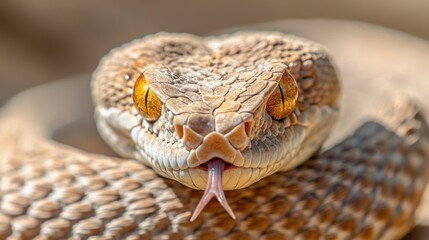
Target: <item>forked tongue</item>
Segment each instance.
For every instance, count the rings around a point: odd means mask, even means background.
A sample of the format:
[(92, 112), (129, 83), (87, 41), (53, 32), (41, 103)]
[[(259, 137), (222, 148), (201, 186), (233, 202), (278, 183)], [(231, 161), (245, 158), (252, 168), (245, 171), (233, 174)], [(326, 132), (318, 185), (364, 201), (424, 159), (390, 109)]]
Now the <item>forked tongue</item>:
[(208, 171), (208, 175), (207, 184), (203, 195), (190, 220), (190, 221), (194, 221), (199, 215), (204, 208), (215, 195), (219, 202), (234, 220), (236, 218), (234, 214), (227, 202), (224, 193), (223, 189), (222, 178), (225, 166), (225, 162), (218, 158), (214, 158), (207, 163)]

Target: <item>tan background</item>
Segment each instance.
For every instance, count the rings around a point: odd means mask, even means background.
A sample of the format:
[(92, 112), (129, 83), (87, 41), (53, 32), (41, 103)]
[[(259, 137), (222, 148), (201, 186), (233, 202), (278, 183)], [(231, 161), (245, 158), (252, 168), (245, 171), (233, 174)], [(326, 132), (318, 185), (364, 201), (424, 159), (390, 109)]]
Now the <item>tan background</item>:
[(190, 32), (204, 35), (222, 28), (258, 23), (264, 21), (288, 18), (335, 18), (364, 21), (381, 25), (400, 30), (429, 40), (429, 0), (381, 0), (377, 1), (365, 0), (354, 1), (334, 0), (317, 1), (311, 0), (248, 0), (244, 1), (232, 0), (214, 0), (146, 1), (140, 0), (124, 1), (102, 0), (78, 0), (70, 1), (48, 0), (5, 0), (0, 3), (0, 104), (17, 92), (24, 88), (78, 74), (91, 72), (95, 67), (100, 57), (113, 47), (142, 35), (160, 31)]

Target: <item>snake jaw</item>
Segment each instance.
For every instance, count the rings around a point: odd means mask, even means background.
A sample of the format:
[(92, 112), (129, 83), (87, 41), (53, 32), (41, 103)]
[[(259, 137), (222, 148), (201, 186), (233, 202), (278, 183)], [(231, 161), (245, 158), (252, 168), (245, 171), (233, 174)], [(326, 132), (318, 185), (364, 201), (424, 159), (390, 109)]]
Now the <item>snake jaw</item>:
[(219, 202), (235, 221), (236, 217), (229, 205), (226, 199), (223, 188), (223, 184), (222, 179), (225, 168), (225, 162), (219, 158), (215, 158), (207, 162), (208, 177), (206, 186), (205, 191), (201, 199), (193, 213), (193, 214), (190, 220), (191, 222), (195, 220), (209, 202), (215, 195)]

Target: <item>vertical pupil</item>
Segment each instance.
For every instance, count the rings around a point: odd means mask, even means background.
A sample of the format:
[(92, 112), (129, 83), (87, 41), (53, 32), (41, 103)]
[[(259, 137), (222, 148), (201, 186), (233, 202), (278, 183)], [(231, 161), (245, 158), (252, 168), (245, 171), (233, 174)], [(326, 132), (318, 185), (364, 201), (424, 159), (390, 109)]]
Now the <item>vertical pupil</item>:
[(281, 93), (282, 104), (281, 104), (283, 112), (285, 111), (285, 106), (284, 105), (285, 101), (283, 92), (281, 87), (279, 84), (278, 88), (279, 86), (280, 95)]
[(148, 101), (149, 91), (151, 90), (147, 89), (145, 96), (145, 105), (146, 111), (149, 115), (148, 105)]

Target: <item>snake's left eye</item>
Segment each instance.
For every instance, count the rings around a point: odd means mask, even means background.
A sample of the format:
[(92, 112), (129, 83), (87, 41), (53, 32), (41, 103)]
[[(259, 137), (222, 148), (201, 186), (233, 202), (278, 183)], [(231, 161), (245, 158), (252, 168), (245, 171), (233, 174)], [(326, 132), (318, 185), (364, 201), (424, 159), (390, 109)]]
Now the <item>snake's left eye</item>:
[(136, 80), (134, 87), (133, 94), (133, 98), (134, 104), (139, 113), (148, 121), (156, 121), (160, 117), (162, 106), (160, 101), (158, 98), (149, 87), (147, 82), (143, 74)]
[(295, 106), (298, 96), (298, 90), (296, 82), (292, 75), (288, 74), (284, 74), (278, 84), (278, 88), (271, 94), (267, 102), (266, 109), (270, 116), (274, 119), (280, 121), (285, 119), (294, 110)]

